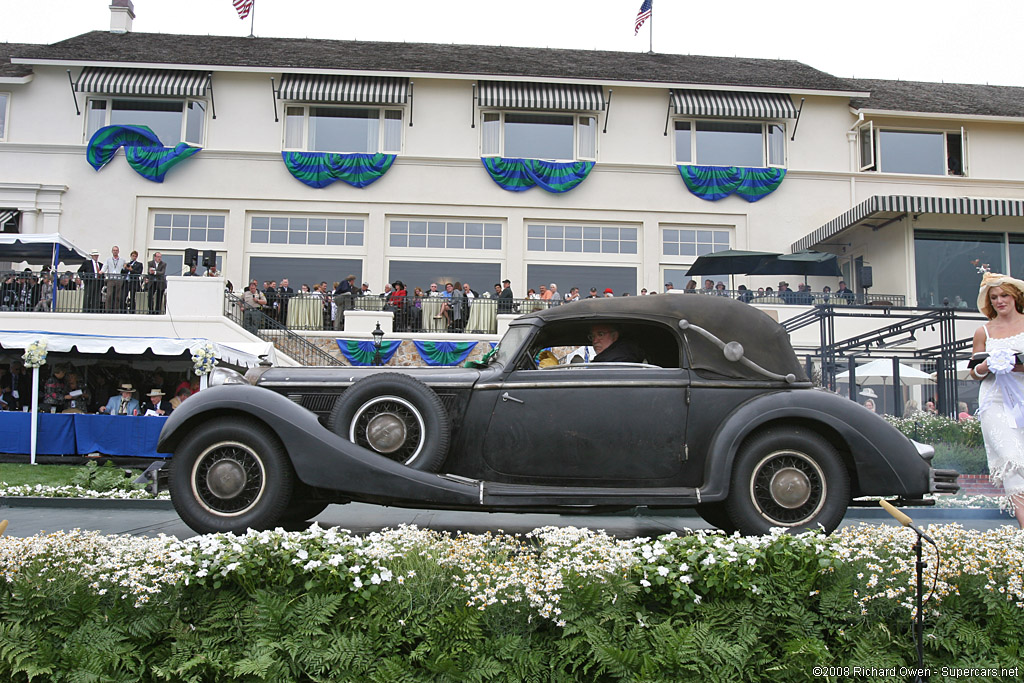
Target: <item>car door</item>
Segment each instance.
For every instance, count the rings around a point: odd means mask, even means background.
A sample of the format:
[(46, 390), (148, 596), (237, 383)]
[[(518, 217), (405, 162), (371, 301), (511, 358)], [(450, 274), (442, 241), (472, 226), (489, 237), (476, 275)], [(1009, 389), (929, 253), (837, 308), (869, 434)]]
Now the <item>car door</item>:
[(484, 443), (484, 459), (487, 467), (507, 480), (566, 485), (578, 484), (611, 486), (668, 485), (679, 474), (687, 456), (686, 439), (689, 375), (687, 370), (635, 364), (602, 363), (566, 365), (542, 369), (513, 369), (500, 379)]

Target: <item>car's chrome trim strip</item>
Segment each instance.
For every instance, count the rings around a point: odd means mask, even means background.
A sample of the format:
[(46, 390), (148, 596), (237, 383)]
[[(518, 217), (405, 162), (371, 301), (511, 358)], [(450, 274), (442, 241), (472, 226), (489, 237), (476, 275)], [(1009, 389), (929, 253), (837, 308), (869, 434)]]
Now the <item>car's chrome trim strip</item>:
[[(305, 387), (349, 387), (356, 382), (351, 380), (341, 381), (316, 381), (294, 380), (285, 380), (283, 381), (269, 381), (260, 383), (256, 386), (263, 387), (287, 387), (295, 390), (299, 390)], [(463, 388), (468, 389), (473, 386), (472, 381), (462, 382), (434, 382), (426, 381), (423, 383), (430, 387), (439, 388)]]
[(642, 387), (647, 388), (656, 387), (682, 388), (690, 385), (688, 380), (655, 381), (645, 380), (625, 380), (589, 381), (581, 380), (579, 381), (517, 382), (499, 383), (487, 383), (477, 384), (474, 388), (480, 390), (486, 390), (509, 389), (507, 390), (546, 388), (581, 388), (604, 387)]

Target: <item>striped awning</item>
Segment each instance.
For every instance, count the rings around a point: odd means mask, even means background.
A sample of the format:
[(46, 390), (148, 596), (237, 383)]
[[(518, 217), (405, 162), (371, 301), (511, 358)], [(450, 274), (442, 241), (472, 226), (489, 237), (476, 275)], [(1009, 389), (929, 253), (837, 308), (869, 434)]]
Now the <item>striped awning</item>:
[(211, 73), (207, 71), (197, 71), (85, 67), (74, 86), (76, 92), (94, 93), (113, 95), (134, 95), (188, 97), (203, 97), (211, 83)]
[(893, 195), (888, 196), (874, 195), (791, 245), (793, 252), (811, 248), (838, 234), (867, 220), (890, 218), (882, 214), (935, 214), (1024, 217), (1024, 200), (959, 197), (940, 197)]
[(315, 74), (283, 74), (280, 88), (278, 94), (279, 99), (307, 102), (320, 102), (399, 105), (408, 102), (409, 82), (408, 78), (351, 76)]
[(0, 209), (0, 226), (5, 225), (8, 221), (20, 212), (16, 209)]
[(684, 90), (674, 89), (669, 92), (676, 115), (703, 117), (744, 118), (796, 118), (797, 112), (789, 95), (777, 93), (765, 93), (699, 90)]
[(516, 82), (492, 81), (479, 81), (478, 102), (480, 107), (492, 107), (506, 109), (556, 110), (563, 111), (600, 111), (604, 109), (603, 93), (600, 86), (587, 85)]

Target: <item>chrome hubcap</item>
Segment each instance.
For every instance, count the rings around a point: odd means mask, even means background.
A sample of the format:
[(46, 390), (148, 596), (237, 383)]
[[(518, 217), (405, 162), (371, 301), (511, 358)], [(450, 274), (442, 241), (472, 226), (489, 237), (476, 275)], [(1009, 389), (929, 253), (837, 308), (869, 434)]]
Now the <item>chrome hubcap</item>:
[(216, 515), (229, 517), (242, 515), (253, 508), (261, 499), (266, 487), (266, 473), (262, 458), (249, 446), (235, 440), (216, 443), (204, 449), (196, 459), (191, 476), (192, 492), (195, 499), (205, 510)]
[(397, 462), (411, 464), (420, 456), (426, 437), (425, 419), (415, 405), (407, 399), (392, 395), (387, 395), (374, 398), (361, 405), (351, 419), (349, 437), (352, 442), (381, 454)]
[(788, 509), (795, 509), (806, 503), (811, 494), (811, 484), (807, 475), (795, 468), (785, 468), (773, 474), (770, 484), (772, 498), (780, 505)]
[(368, 421), (366, 429), (367, 441), (374, 450), (383, 453), (393, 453), (401, 447), (407, 438), (407, 430), (403, 421), (396, 415), (392, 413), (383, 413), (374, 416)]
[(774, 525), (786, 527), (795, 527), (808, 523), (822, 510), (827, 498), (827, 485), (823, 471), (817, 462), (807, 454), (794, 450), (779, 450), (764, 456), (754, 467), (750, 482), (750, 498), (760, 515)]
[(238, 495), (245, 487), (247, 477), (244, 469), (239, 462), (228, 460), (221, 460), (209, 468), (206, 475), (206, 482), (207, 486), (213, 494), (221, 498), (232, 498)]

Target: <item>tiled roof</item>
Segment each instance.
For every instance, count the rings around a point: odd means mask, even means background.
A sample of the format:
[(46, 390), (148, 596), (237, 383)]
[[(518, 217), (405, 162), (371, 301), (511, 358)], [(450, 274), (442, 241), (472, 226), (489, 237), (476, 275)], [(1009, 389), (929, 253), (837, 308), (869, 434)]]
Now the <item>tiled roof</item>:
[(610, 82), (635, 81), (681, 84), (759, 87), (850, 92), (850, 83), (796, 61), (561, 49), (277, 38), (260, 38), (134, 33), (116, 34), (105, 31), (94, 31), (46, 46), (38, 46), (18, 51), (17, 57), (62, 61), (151, 63), (172, 66), (200, 65), (278, 69), (340, 69), (369, 72), (472, 74), (504, 78), (586, 79)]
[(0, 42), (0, 78), (20, 78), (28, 76), (32, 74), (32, 68), (27, 65), (15, 65), (10, 62), (10, 57), (14, 54), (21, 54), (26, 52), (31, 49), (40, 47), (42, 46), (34, 44), (12, 43), (6, 43)]
[(854, 89), (871, 92), (870, 98), (853, 98), (850, 105), (857, 108), (898, 111), (971, 115), (1007, 116), (1018, 117), (1024, 116), (1024, 88), (1020, 87), (862, 79), (848, 79)]

